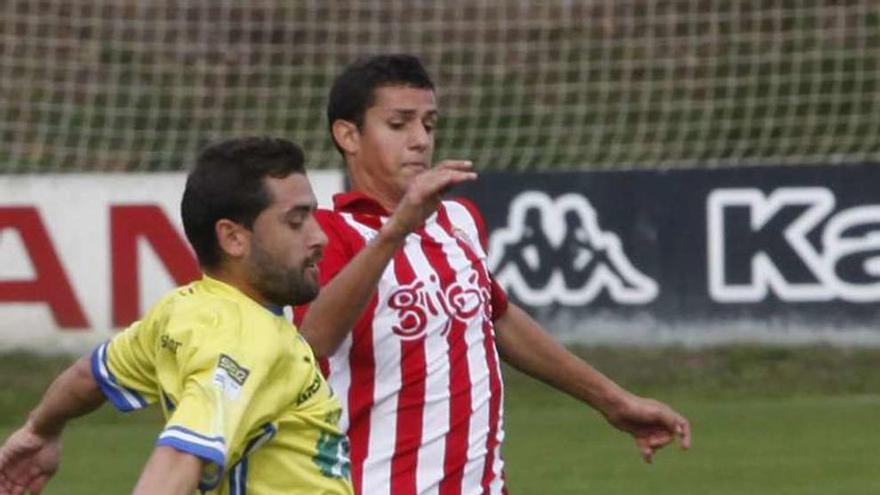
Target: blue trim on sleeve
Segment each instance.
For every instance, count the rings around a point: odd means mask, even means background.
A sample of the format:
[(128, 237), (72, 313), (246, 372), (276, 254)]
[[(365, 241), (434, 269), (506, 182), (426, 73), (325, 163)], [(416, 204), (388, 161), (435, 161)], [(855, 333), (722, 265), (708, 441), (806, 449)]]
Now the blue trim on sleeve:
[(139, 393), (131, 389), (119, 385), (117, 380), (107, 365), (107, 360), (106, 353), (109, 342), (105, 342), (96, 348), (92, 353), (90, 360), (92, 374), (100, 388), (102, 392), (117, 409), (123, 412), (128, 412), (146, 407), (148, 403)]
[(214, 489), (222, 479), (223, 470), (225, 466), (226, 448), (224, 437), (208, 437), (179, 426), (172, 426), (165, 429), (159, 436), (155, 446), (168, 446), (180, 451), (191, 454), (216, 466), (215, 472), (203, 475), (199, 485), (199, 489), (205, 491)]
[(170, 446), (177, 450), (191, 454), (202, 459), (218, 465), (223, 465), (226, 460), (222, 451), (203, 445), (195, 443), (176, 437), (162, 437), (156, 443), (157, 446)]
[(224, 450), (225, 452), (225, 439), (221, 436), (209, 437), (200, 433), (188, 429), (184, 427), (175, 425), (166, 428), (162, 433), (163, 434), (171, 432), (179, 432), (183, 434), (194, 438), (194, 439), (206, 442), (222, 444)]

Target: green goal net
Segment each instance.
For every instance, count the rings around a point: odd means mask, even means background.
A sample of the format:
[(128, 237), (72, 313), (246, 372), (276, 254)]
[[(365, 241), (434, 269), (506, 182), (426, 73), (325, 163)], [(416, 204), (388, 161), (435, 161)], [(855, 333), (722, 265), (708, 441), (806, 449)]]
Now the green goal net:
[(332, 0), (326, 1), (0, 0), (0, 173), (175, 170), (184, 168), (196, 149), (212, 139), (241, 134), (279, 134), (302, 143), (313, 167), (336, 167), (340, 160), (328, 137), (324, 109), (328, 86), (339, 69), (361, 54), (408, 52), (421, 56), (437, 81), (441, 113), (437, 157), (472, 158), (482, 169), (611, 169), (865, 162), (880, 159), (880, 3), (868, 0), (724, 1), (720, 0), (482, 1)]

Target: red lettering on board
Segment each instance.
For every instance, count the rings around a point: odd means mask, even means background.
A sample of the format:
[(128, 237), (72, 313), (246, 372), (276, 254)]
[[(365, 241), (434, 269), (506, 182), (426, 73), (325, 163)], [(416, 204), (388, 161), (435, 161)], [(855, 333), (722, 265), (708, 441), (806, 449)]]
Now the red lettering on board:
[(35, 207), (0, 207), (0, 230), (11, 229), (18, 231), (33, 267), (36, 277), (32, 280), (0, 280), (0, 302), (42, 302), (47, 304), (57, 325), (64, 329), (88, 329), (89, 324), (70, 283), (39, 214)]
[(114, 326), (121, 327), (129, 324), (140, 316), (140, 282), (138, 266), (138, 240), (142, 238), (149, 242), (154, 251), (165, 266), (177, 285), (183, 285), (199, 278), (201, 273), (195, 258), (186, 241), (160, 208), (155, 205), (113, 205), (110, 209), (112, 294), (112, 320)]

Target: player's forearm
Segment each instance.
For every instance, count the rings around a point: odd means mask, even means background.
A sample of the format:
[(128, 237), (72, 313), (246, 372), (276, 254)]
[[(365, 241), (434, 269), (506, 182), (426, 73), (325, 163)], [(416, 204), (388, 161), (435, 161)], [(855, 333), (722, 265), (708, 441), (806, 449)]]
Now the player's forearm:
[(378, 235), (363, 249), (328, 283), (322, 287), (317, 298), (312, 302), (299, 327), (300, 331), (312, 347), (318, 358), (332, 354), (344, 340), (362, 314), (375, 291), (380, 277), (397, 250), (402, 246), (406, 234), (402, 231), (390, 228), (383, 228)]
[(58, 376), (50, 386), (37, 406), (29, 415), (28, 422), (32, 430), (42, 436), (54, 436), (59, 434), (69, 420), (88, 413), (96, 409), (105, 402), (105, 398), (92, 374), (88, 357), (83, 357)]
[(589, 404), (607, 416), (622, 405), (629, 394), (614, 382), (583, 360), (573, 354), (555, 340), (545, 331), (526, 313), (514, 304), (510, 304), (507, 312), (496, 323), (498, 349), (504, 361), (523, 372)]
[(168, 446), (159, 446), (153, 452), (149, 458), (134, 490), (132, 495), (151, 495), (155, 494), (172, 495), (190, 495), (197, 489), (203, 466), (203, 461), (191, 454), (177, 450)]

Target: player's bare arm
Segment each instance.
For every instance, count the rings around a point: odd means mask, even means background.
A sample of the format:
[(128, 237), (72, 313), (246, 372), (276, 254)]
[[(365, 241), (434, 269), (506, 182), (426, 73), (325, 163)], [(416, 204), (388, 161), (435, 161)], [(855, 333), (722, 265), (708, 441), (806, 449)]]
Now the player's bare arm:
[(64, 372), (51, 384), (38, 405), (31, 413), (26, 423), (9, 437), (0, 449), (0, 495), (18, 495), (26, 493), (40, 493), (45, 485), (58, 469), (61, 452), (61, 434), (68, 421), (96, 409), (106, 401), (105, 396), (101, 392), (91, 372), (88, 358), (82, 358)]
[(588, 404), (603, 414), (607, 421), (615, 427), (632, 435), (645, 462), (651, 462), (656, 451), (678, 439), (680, 446), (684, 449), (689, 448), (691, 443), (690, 426), (687, 419), (665, 404), (631, 394), (584, 361), (566, 349), (548, 334), (522, 309), (511, 303), (507, 311), (496, 323), (498, 349), (503, 359), (516, 368)]
[(424, 222), (437, 208), (444, 193), (457, 184), (476, 179), (470, 161), (445, 161), (415, 178), (398, 204), (394, 212), (375, 238), (362, 250), (326, 285), (321, 290), (318, 296), (311, 304), (299, 327), (300, 332), (311, 344), (316, 355), (323, 356), (332, 354), (345, 338), (360, 316), (376, 289), (376, 285), (387, 265), (402, 245), (407, 235)]
[(196, 490), (204, 464), (202, 460), (191, 454), (166, 446), (159, 446), (152, 453), (133, 492), (133, 495), (150, 495), (159, 493), (167, 495), (190, 495)]

